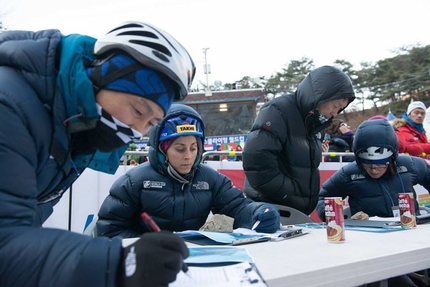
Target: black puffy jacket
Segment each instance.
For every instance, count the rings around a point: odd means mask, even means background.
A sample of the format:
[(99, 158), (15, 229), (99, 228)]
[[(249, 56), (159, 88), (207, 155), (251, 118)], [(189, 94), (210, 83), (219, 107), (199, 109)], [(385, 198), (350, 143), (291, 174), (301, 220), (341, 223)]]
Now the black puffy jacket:
[(295, 93), (277, 97), (266, 103), (261, 109), (248, 135), (243, 152), (243, 169), (250, 184), (259, 194), (252, 193), (252, 190), (244, 190), (247, 195), (255, 200), (269, 202), (293, 207), (307, 214), (313, 211), (317, 203), (320, 184), (320, 177), (318, 167), (321, 160), (321, 136), (319, 132), (331, 124), (331, 119), (322, 124), (318, 119), (315, 112), (318, 106), (323, 103), (335, 100), (348, 98), (348, 103), (354, 100), (354, 92), (350, 78), (340, 70), (329, 66), (324, 66), (312, 71), (299, 85)]

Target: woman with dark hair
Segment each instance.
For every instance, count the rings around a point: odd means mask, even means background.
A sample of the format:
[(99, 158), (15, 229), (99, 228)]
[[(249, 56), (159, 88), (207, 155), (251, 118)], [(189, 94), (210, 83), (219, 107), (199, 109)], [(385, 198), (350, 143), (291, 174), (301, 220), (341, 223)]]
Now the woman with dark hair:
[(143, 211), (149, 213), (162, 230), (174, 231), (197, 230), (204, 225), (210, 213), (221, 214), (234, 218), (233, 228), (251, 228), (256, 221), (260, 222), (255, 230), (259, 232), (272, 233), (277, 231), (280, 226), (280, 217), (276, 208), (271, 204), (253, 201), (245, 197), (241, 191), (232, 184), (229, 178), (221, 174), (211, 167), (201, 164), (204, 142), (204, 125), (200, 116), (195, 110), (188, 106), (180, 104), (174, 104), (164, 119), (150, 130), (150, 138), (149, 161), (142, 164), (130, 170), (116, 181), (111, 188), (110, 193), (102, 205), (98, 214), (97, 231), (98, 235), (112, 237), (119, 235), (125, 238), (140, 236), (151, 231), (140, 216)]

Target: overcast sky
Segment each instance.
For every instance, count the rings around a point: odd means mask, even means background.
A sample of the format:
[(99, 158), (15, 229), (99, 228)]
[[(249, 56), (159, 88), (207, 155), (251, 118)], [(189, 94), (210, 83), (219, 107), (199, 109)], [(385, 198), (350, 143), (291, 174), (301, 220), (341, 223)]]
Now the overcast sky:
[(207, 60), (212, 72), (209, 76), (209, 85), (218, 80), (224, 83), (230, 83), (245, 76), (256, 77), (264, 76), (269, 77), (279, 71), (292, 60), (298, 60), (305, 56), (314, 60), (317, 67), (326, 64), (332, 64), (335, 59), (344, 59), (358, 66), (361, 61), (372, 62), (393, 56), (392, 51), (400, 47), (420, 44), (424, 46), (430, 44), (429, 20), (430, 0), (366, 0), (356, 1), (334, 0), (259, 0), (76, 0), (0, 0), (3, 21), (9, 30), (18, 29), (38, 30), (49, 28), (58, 28), (65, 34), (78, 33), (98, 37), (120, 22), (130, 20), (140, 20), (149, 22), (167, 31), (185, 46), (193, 58), (197, 66), (196, 83), (200, 81), (206, 84), (206, 77), (203, 72), (204, 60), (203, 48), (210, 48), (207, 52)]

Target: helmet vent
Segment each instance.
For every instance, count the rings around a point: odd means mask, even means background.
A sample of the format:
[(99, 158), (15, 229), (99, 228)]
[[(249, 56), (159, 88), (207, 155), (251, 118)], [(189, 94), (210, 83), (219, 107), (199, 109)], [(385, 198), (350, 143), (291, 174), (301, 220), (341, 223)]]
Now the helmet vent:
[(146, 37), (156, 39), (158, 39), (158, 36), (151, 32), (147, 31), (126, 31), (118, 34), (118, 36), (129, 36)]
[(128, 42), (135, 44), (140, 45), (151, 48), (159, 52), (160, 53), (162, 53), (171, 57), (172, 55), (168, 49), (162, 45), (155, 43), (146, 41), (138, 40), (131, 40)]
[(109, 34), (115, 31), (124, 29), (133, 28), (143, 28), (143, 25), (138, 24), (134, 23), (130, 23), (130, 24), (123, 25), (116, 28), (108, 32), (107, 34)]
[(152, 50), (153, 54), (161, 60), (166, 62), (170, 62), (170, 60), (163, 54), (157, 51), (153, 50), (153, 52)]

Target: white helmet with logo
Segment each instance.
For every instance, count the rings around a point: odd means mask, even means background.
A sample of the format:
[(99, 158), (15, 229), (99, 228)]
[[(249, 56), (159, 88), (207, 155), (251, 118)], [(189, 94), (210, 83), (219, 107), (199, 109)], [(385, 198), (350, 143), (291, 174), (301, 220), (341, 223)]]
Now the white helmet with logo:
[(386, 148), (380, 147), (371, 146), (366, 149), (362, 150), (358, 155), (360, 158), (365, 160), (372, 161), (377, 161), (384, 160), (389, 158), (393, 155), (392, 151)]

